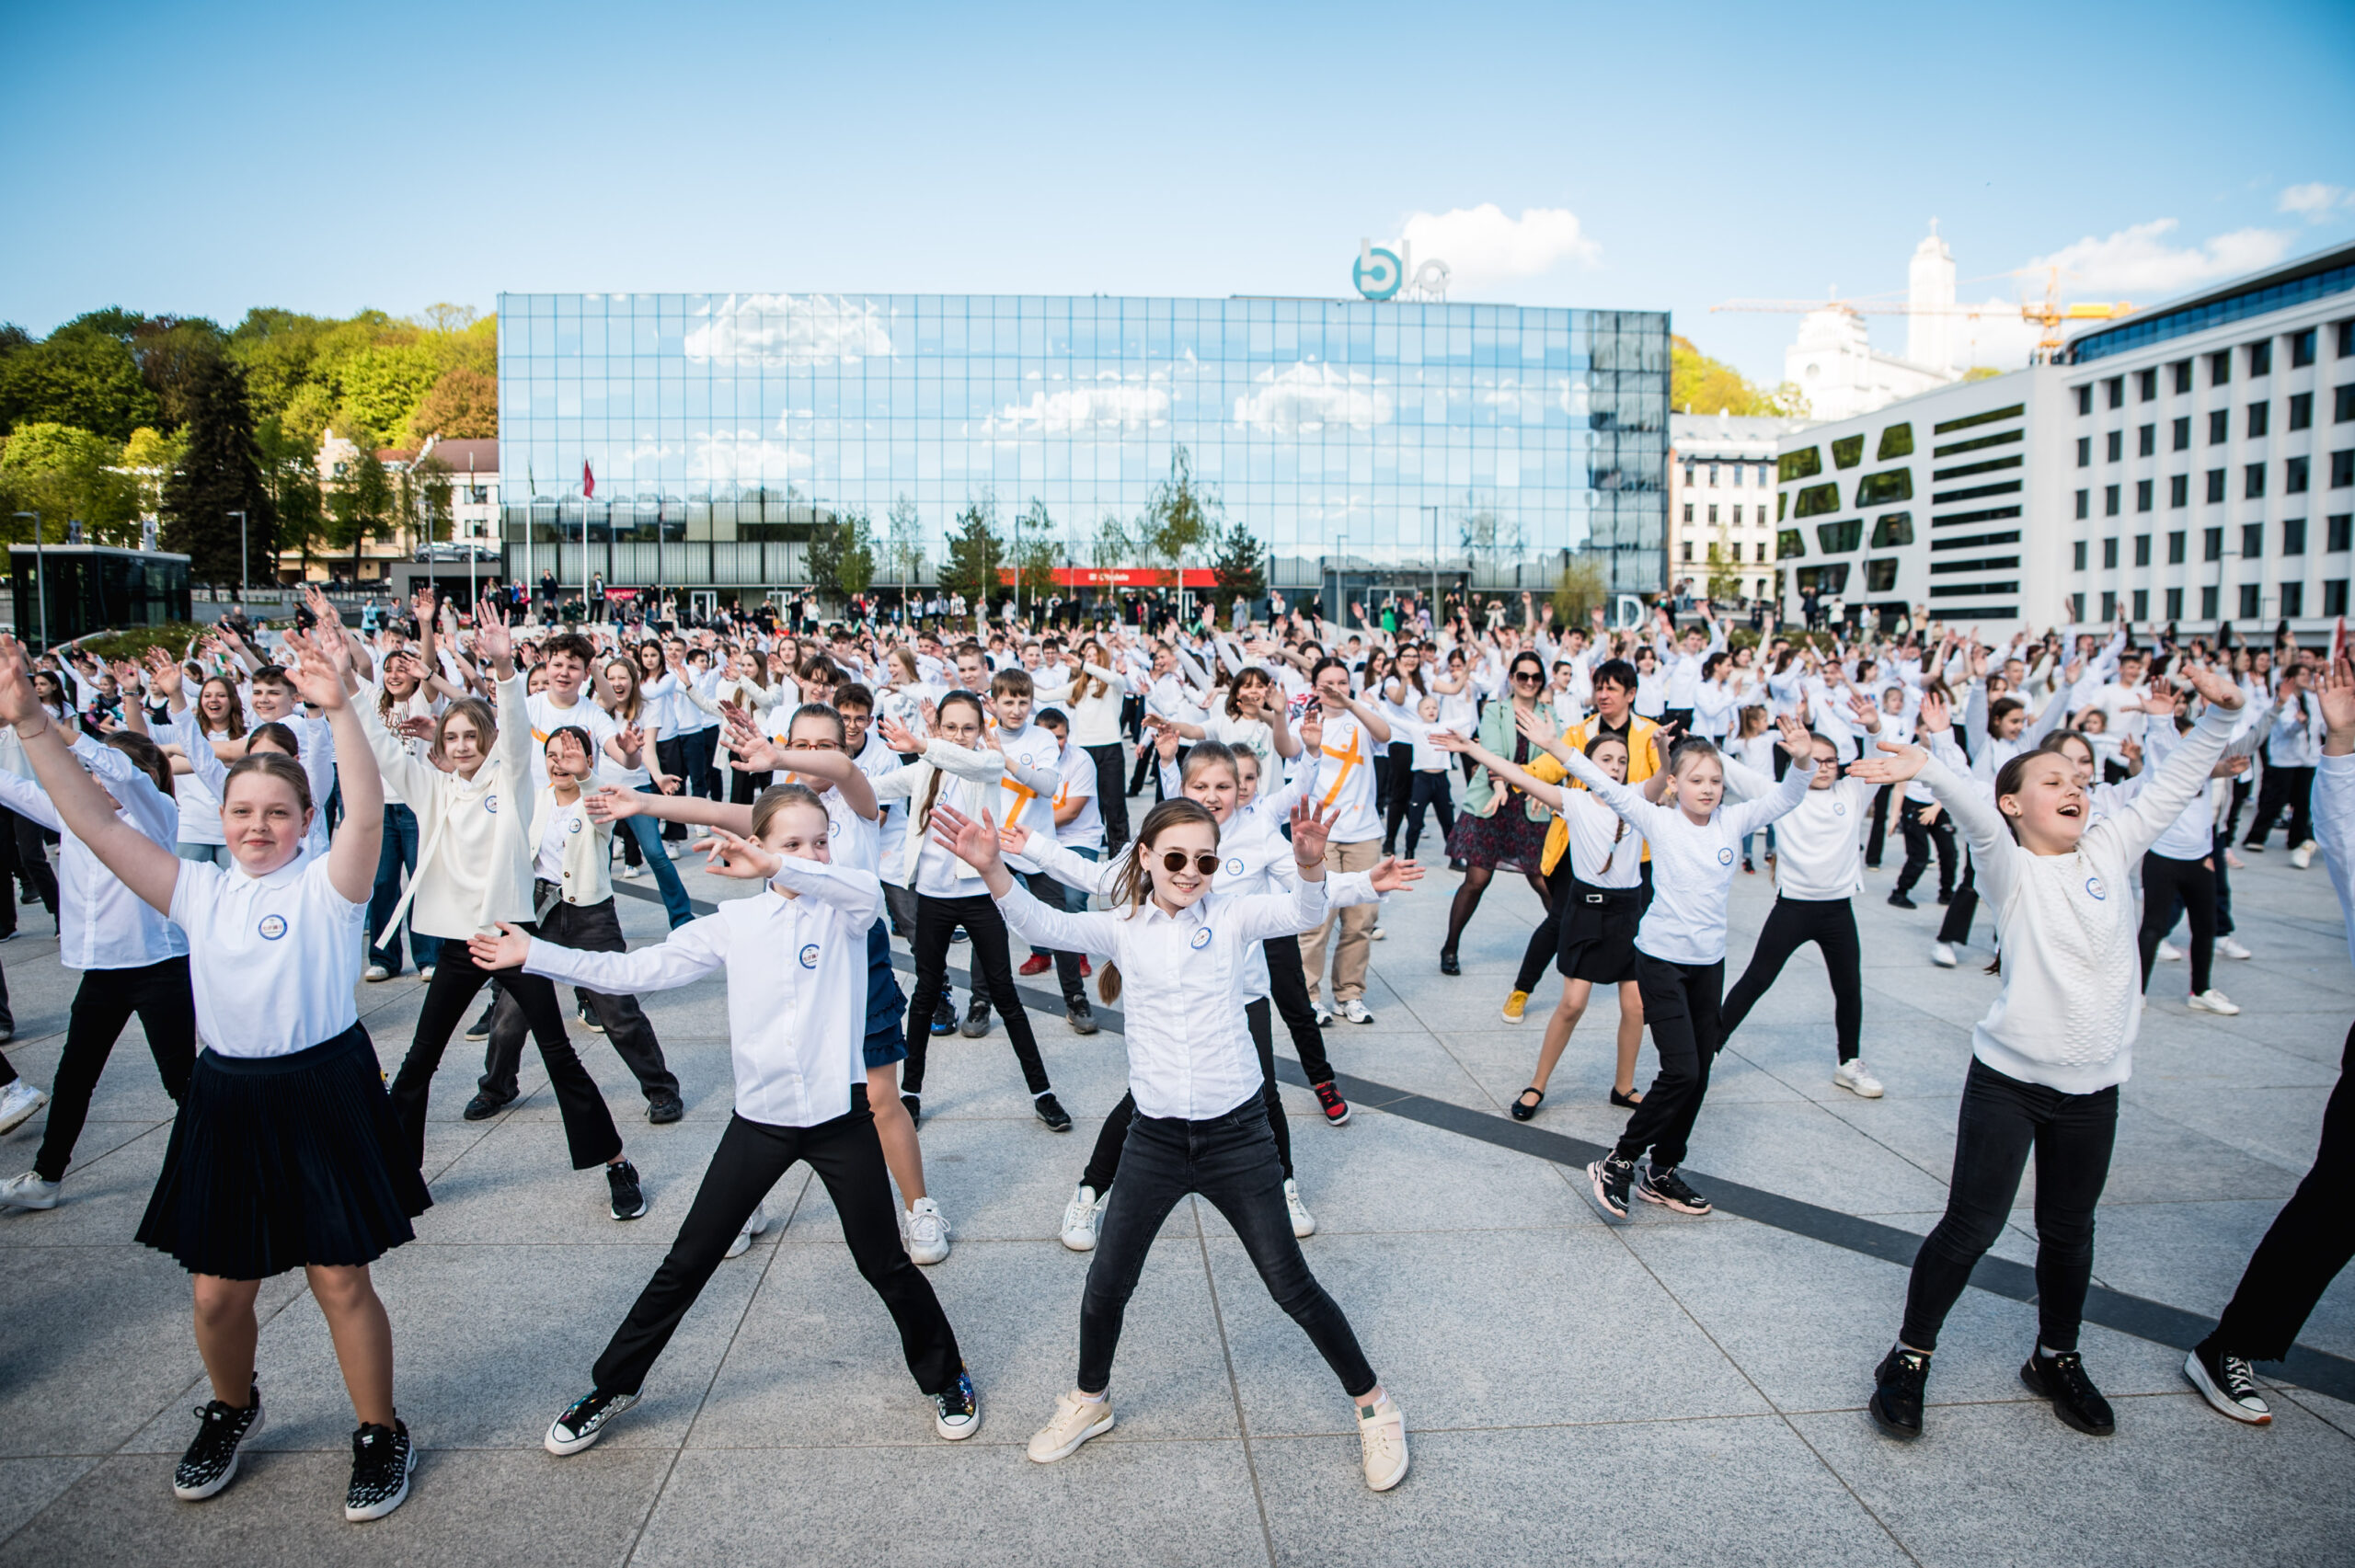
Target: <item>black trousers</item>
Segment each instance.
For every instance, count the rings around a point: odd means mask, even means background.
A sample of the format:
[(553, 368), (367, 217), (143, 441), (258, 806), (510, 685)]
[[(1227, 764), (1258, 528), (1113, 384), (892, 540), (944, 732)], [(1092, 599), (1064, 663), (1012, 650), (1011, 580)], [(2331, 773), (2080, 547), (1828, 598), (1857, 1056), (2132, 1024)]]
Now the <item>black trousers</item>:
[(773, 775), (765, 772), (755, 773), (735, 770), (731, 765), (729, 772), (730, 781), (728, 800), (730, 805), (748, 806), (754, 804), (761, 793), (770, 786)]
[(1881, 865), (1887, 830), (1887, 811), (1894, 785), (1885, 784), (1876, 792), (1870, 807), (1863, 864), (1868, 868), (1877, 869)]
[(1389, 743), (1377, 760), (1382, 762), (1380, 793), (1384, 795), (1379, 805), (1384, 815), (1384, 853), (1395, 853), (1400, 830), (1415, 795), (1412, 743), (1395, 740)]
[(1704, 966), (1679, 965), (1637, 951), (1637, 976), (1646, 1017), (1660, 1060), (1660, 1070), (1628, 1121), (1614, 1152), (1618, 1159), (1634, 1160), (1648, 1150), (1655, 1169), (1669, 1170), (1683, 1162), (1692, 1129), (1705, 1098), (1713, 1060), (1722, 1044), (1719, 1011), (1723, 987), (1723, 960)]
[[(1082, 955), (1050, 949), (1055, 968), (1060, 990), (1067, 1006), (1086, 1004), (1086, 994), (1080, 967)], [(1070, 909), (1067, 895), (1076, 895), (1078, 890), (1068, 888), (1044, 871), (1027, 874), (1024, 879), (1030, 891), (1051, 909)]]
[(1724, 1001), (1720, 1017), (1721, 1037), (1729, 1037), (1779, 975), (1786, 962), (1798, 947), (1811, 941), (1820, 947), (1833, 992), (1838, 1060), (1844, 1064), (1858, 1056), (1862, 1007), (1860, 944), (1851, 899), (1801, 900), (1778, 896), (1763, 927), (1749, 964)]
[(1901, 1340), (1919, 1351), (1934, 1351), (1945, 1318), (1969, 1281), (1973, 1267), (2006, 1225), (2030, 1151), (2036, 1158), (2037, 1282), (2040, 1343), (2056, 1353), (2075, 1350), (2092, 1267), (2096, 1207), (2105, 1185), (2117, 1127), (2117, 1087), (2080, 1096), (2012, 1079), (1973, 1058), (1964, 1087), (1948, 1201), (1943, 1217), (1924, 1242), (1913, 1266)]
[(95, 1088), (126, 1023), (136, 1013), (166, 1091), (176, 1104), (182, 1102), (196, 1059), (196, 1028), (188, 957), (181, 956), (140, 967), (86, 970), (71, 1008), (68, 1031), (53, 1082), (43, 1139), (33, 1169), (45, 1181), (61, 1181), (86, 1119)]
[(899, 1238), (894, 1200), (863, 1082), (854, 1082), (850, 1112), (810, 1127), (775, 1127), (732, 1116), (670, 1251), (593, 1367), (594, 1387), (603, 1392), (638, 1392), (649, 1370), (763, 1197), (797, 1161), (806, 1161), (827, 1188), (858, 1272), (888, 1307), (900, 1332), (906, 1364), (923, 1393), (936, 1394), (953, 1383), (963, 1365), (954, 1333), (928, 1281), (908, 1256)]
[[(422, 1170), (426, 1116), (431, 1082), (449, 1040), (484, 984), (495, 983), (518, 1005), (538, 1045), (561, 1112), (573, 1168), (584, 1169), (609, 1162), (622, 1152), (623, 1143), (602, 1093), (570, 1045), (554, 985), (545, 978), (512, 969), (488, 971), (477, 967), (465, 940), (443, 939), (412, 1043), (390, 1086), (390, 1097), (410, 1152)], [(537, 927), (526, 924), (519, 928), (536, 935)]]
[(1906, 856), (1894, 887), (1898, 893), (1909, 893), (1927, 869), (1934, 848), (1939, 864), (1939, 891), (1942, 896), (1951, 895), (1954, 887), (1957, 853), (1955, 836), (1949, 817), (1942, 811), (1932, 823), (1924, 824), (1919, 818), (1924, 804), (1901, 798), (1899, 805), (1900, 828), (1906, 846)]
[(2260, 849), (2282, 812), (2288, 812), (2288, 844), (2294, 849), (2313, 837), (2310, 805), (2315, 769), (2311, 767), (2280, 767), (2267, 764), (2258, 794), (2257, 813), (2245, 843)]
[[(1400, 817), (1405, 818), (1405, 855), (1413, 858), (1421, 837), (1427, 808), (1437, 816), (1442, 847), (1453, 834), (1454, 817), (1452, 795), (1452, 775), (1445, 772), (1407, 771), (1403, 776), (1409, 782), (1393, 795), (1391, 822), (1393, 838)], [(1385, 841), (1384, 853), (1393, 853), (1390, 841)]]
[(1026, 1012), (1016, 991), (1006, 928), (994, 900), (984, 894), (946, 899), (919, 893), (917, 922), (912, 946), (916, 970), (915, 993), (907, 1014), (906, 1059), (902, 1074), (902, 1088), (909, 1093), (920, 1093), (924, 1082), (932, 1016), (947, 988), (946, 961), (952, 933), (961, 924), (970, 936), (971, 961), (992, 1004), (1002, 1016), (1008, 1037), (1033, 1097), (1050, 1092), (1051, 1084)]
[(1964, 851), (1964, 872), (1953, 893), (1936, 939), (1945, 943), (1967, 943), (1978, 901), (1975, 887), (1975, 868), (1967, 847)]
[(2285, 1358), (2319, 1298), (2355, 1254), (2355, 1207), (2347, 1201), (2355, 1185), (2355, 1029), (2351, 1027), (2343, 1048), (2341, 1076), (2327, 1103), (2315, 1162), (2251, 1257), (2237, 1289), (2206, 1344), (2223, 1352), (2257, 1361)]
[(2202, 861), (2186, 861), (2146, 852), (2142, 861), (2143, 910), (2138, 936), (2142, 989), (2147, 989), (2158, 944), (2172, 927), (2180, 910), (2190, 925), (2190, 992), (2195, 995), (2209, 990), (2217, 928), (2217, 872)]
[[(1262, 1099), (1285, 1179), (1294, 1177), (1287, 1116), (1275, 1079), (1269, 1000), (1254, 999), (1246, 1004), (1246, 1018), (1263, 1073)], [(1120, 1153), (1135, 1114), (1133, 1093), (1126, 1094), (1104, 1122), (1081, 1181), (1102, 1195), (1113, 1185), (1119, 1167)]]
[(1106, 1207), (1083, 1294), (1077, 1387), (1090, 1394), (1107, 1390), (1125, 1312), (1148, 1252), (1171, 1210), (1189, 1194), (1200, 1194), (1229, 1221), (1277, 1305), (1303, 1327), (1352, 1398), (1370, 1392), (1378, 1383), (1344, 1314), (1310, 1272), (1292, 1230), (1282, 1190), (1283, 1176), (1262, 1104), (1256, 1098), (1220, 1116), (1200, 1121), (1138, 1116), (1131, 1121), (1120, 1161), (1120, 1177)]
[[(576, 987), (576, 995), (604, 1027), (606, 1039), (628, 1067), (649, 1100), (680, 1093), (679, 1081), (668, 1068), (651, 1024), (635, 996), (607, 994)], [(613, 898), (593, 905), (553, 904), (537, 929), (537, 935), (556, 944), (584, 951), (617, 953), (628, 951)], [(523, 1013), (510, 994), (502, 991), (493, 1007), (484, 1072), (478, 1081), (480, 1090), (501, 1098), (513, 1098), (518, 1092), (517, 1073), (527, 1027)]]
[[(680, 737), (663, 736), (658, 739), (656, 746), (657, 757), (663, 773), (682, 779), (682, 791), (690, 795), (700, 795), (699, 783), (688, 770), (685, 739)], [(682, 841), (687, 838), (686, 824), (666, 820), (661, 827), (661, 836), (668, 841)]]
[[(0, 887), (12, 880), (19, 881), (37, 898), (54, 921), (57, 915), (58, 888), (54, 872), (47, 857), (42, 829), (31, 819), (0, 807)], [(0, 934), (16, 931), (19, 899), (14, 887), (6, 887), (0, 905)]]
[(1129, 841), (1131, 832), (1124, 789), (1124, 746), (1117, 741), (1086, 748), (1096, 768), (1097, 797), (1107, 837), (1107, 855), (1116, 855)]
[(1134, 768), (1126, 783), (1124, 794), (1133, 794), (1141, 790), (1149, 777), (1155, 781), (1156, 801), (1160, 796), (1157, 753), (1153, 746), (1139, 743)]
[(1315, 1005), (1310, 997), (1297, 935), (1285, 935), (1266, 940), (1263, 946), (1275, 1011), (1283, 1019), (1298, 1059), (1311, 1084), (1327, 1083), (1336, 1076), (1327, 1053), (1322, 1029), (1316, 1021)]

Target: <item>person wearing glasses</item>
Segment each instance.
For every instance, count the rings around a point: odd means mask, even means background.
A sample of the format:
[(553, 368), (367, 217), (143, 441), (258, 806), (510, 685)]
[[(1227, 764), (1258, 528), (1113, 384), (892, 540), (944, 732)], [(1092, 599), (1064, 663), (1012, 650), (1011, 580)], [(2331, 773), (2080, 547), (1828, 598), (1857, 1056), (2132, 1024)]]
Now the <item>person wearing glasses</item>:
[(997, 827), (986, 814), (974, 820), (941, 803), (932, 832), (981, 878), (1012, 930), (1050, 948), (1091, 953), (1105, 960), (1100, 983), (1108, 1002), (1132, 985), (1125, 1035), (1131, 1091), (1137, 1102), (1082, 1296), (1078, 1379), (1027, 1448), (1033, 1462), (1054, 1463), (1115, 1425), (1108, 1387), (1124, 1314), (1152, 1242), (1175, 1206), (1190, 1193), (1205, 1196), (1230, 1223), (1275, 1300), (1311, 1337), (1356, 1409), (1365, 1481), (1376, 1492), (1395, 1487), (1408, 1469), (1404, 1415), (1375, 1377), (1345, 1315), (1307, 1268), (1284, 1199), (1283, 1174), (1262, 1097), (1263, 1074), (1245, 1016), (1253, 945), (1316, 926), (1327, 913), (1327, 810), (1301, 801), (1289, 813), (1298, 884), (1287, 894), (1228, 897), (1212, 892), (1222, 862), (1217, 816), (1195, 799), (1165, 799), (1144, 816), (1115, 910), (1084, 914), (1048, 909), (1017, 883), (1003, 862)]
[[(1448, 858), (1465, 864), (1464, 880), (1454, 896), (1438, 962), (1442, 975), (1461, 975), (1458, 953), (1460, 938), (1499, 869), (1523, 875), (1551, 916), (1553, 902), (1544, 869), (1552, 813), (1534, 797), (1485, 770), (1475, 774), (1466, 786), (1465, 806), (1447, 841)], [(1488, 703), (1478, 725), (1477, 741), (1484, 749), (1521, 767), (1536, 754), (1516, 727), (1516, 714), (1544, 715), (1550, 731), (1561, 727), (1548, 700), (1546, 670), (1543, 658), (1532, 649), (1515, 653), (1508, 667), (1509, 701)]]

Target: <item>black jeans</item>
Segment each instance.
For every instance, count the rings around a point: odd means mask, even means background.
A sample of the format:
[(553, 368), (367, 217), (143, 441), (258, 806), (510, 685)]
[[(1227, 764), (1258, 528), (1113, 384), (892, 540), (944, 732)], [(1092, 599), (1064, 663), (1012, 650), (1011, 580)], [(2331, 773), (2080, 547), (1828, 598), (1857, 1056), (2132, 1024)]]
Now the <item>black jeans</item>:
[(1107, 837), (1107, 856), (1117, 854), (1132, 837), (1124, 793), (1124, 746), (1117, 741), (1085, 748), (1096, 767), (1097, 800)]
[[(1407, 858), (1413, 859), (1421, 836), (1427, 807), (1436, 814), (1442, 847), (1453, 833), (1455, 819), (1452, 798), (1452, 776), (1449, 773), (1408, 771), (1404, 776), (1412, 782), (1404, 789), (1393, 795), (1393, 825), (1402, 814), (1406, 819), (1404, 852)], [(1390, 844), (1385, 841), (1385, 853), (1391, 853)]]
[[(35, 895), (54, 921), (56, 918), (58, 893), (56, 877), (47, 857), (43, 831), (37, 822), (0, 807), (0, 887), (12, 880), (21, 880), (26, 889)], [(0, 906), (0, 935), (16, 931), (19, 899), (14, 887), (6, 887)]]
[[(576, 995), (604, 1027), (606, 1039), (628, 1067), (649, 1101), (680, 1093), (679, 1081), (668, 1067), (650, 1023), (634, 995), (611, 995), (576, 987)], [(583, 951), (618, 953), (628, 951), (613, 898), (591, 905), (552, 904), (535, 934), (553, 944)], [(483, 1072), (477, 1088), (500, 1099), (512, 1099), (518, 1093), (517, 1076), (526, 1029), (524, 1015), (510, 993), (502, 992), (493, 1007)]]
[(1705, 1098), (1714, 1058), (1723, 1043), (1719, 1014), (1723, 985), (1723, 960), (1704, 966), (1679, 965), (1637, 951), (1636, 971), (1646, 1018), (1660, 1060), (1660, 1070), (1630, 1118), (1614, 1151), (1616, 1158), (1633, 1161), (1648, 1150), (1653, 1167), (1665, 1171), (1683, 1162), (1692, 1129)]
[(774, 775), (766, 772), (751, 772), (736, 770), (731, 764), (729, 771), (730, 783), (729, 788), (728, 804), (748, 806), (754, 804), (758, 797), (771, 784)]
[(196, 1026), (188, 959), (184, 955), (139, 967), (86, 970), (71, 1008), (67, 1036), (55, 1074), (43, 1139), (33, 1169), (45, 1181), (61, 1181), (86, 1121), (96, 1085), (126, 1023), (136, 1013), (165, 1088), (176, 1104), (182, 1101), (196, 1059)]
[(918, 893), (917, 925), (912, 945), (917, 976), (914, 997), (907, 1014), (906, 1059), (902, 1074), (902, 1088), (909, 1093), (921, 1093), (933, 1013), (947, 989), (946, 960), (952, 933), (961, 924), (971, 938), (971, 963), (1000, 1016), (1033, 1096), (1049, 1093), (1051, 1084), (1025, 1010), (1015, 990), (1006, 928), (994, 900), (986, 893), (946, 899)]
[(1786, 963), (1800, 945), (1815, 942), (1822, 955), (1834, 997), (1834, 1018), (1839, 1062), (1845, 1063), (1858, 1056), (1862, 1008), (1860, 942), (1850, 899), (1800, 900), (1778, 896), (1763, 928), (1749, 964), (1724, 1001), (1720, 1015), (1720, 1038), (1730, 1036), (1779, 975)]
[(1344, 1314), (1310, 1272), (1292, 1232), (1281, 1186), (1284, 1179), (1262, 1102), (1256, 1097), (1221, 1116), (1200, 1121), (1137, 1116), (1131, 1121), (1120, 1161), (1120, 1177), (1106, 1207), (1082, 1298), (1077, 1388), (1091, 1394), (1107, 1390), (1125, 1310), (1151, 1246), (1170, 1212), (1189, 1193), (1203, 1196), (1231, 1224), (1275, 1302), (1304, 1328), (1353, 1399), (1372, 1391), (1378, 1383)]
[(1944, 944), (1967, 943), (1978, 901), (1975, 887), (1975, 868), (1967, 848), (1964, 852), (1965, 865), (1962, 876), (1954, 890), (1936, 939)]
[(2201, 861), (2184, 861), (2146, 851), (2142, 863), (2143, 910), (2138, 938), (2142, 990), (2147, 988), (2158, 944), (2173, 926), (2179, 909), (2190, 925), (2189, 962), (2191, 995), (2209, 990), (2217, 928), (2216, 872)]
[(1553, 964), (1559, 954), (1561, 921), (1569, 917), (1569, 901), (1575, 878), (1571, 854), (1567, 847), (1545, 879), (1551, 894), (1540, 921), (1530, 936), (1511, 989), (1527, 995), (1534, 992), (1546, 968)]
[(1275, 1010), (1283, 1019), (1304, 1072), (1312, 1085), (1333, 1082), (1335, 1073), (1326, 1050), (1321, 1026), (1316, 1022), (1315, 1005), (1310, 997), (1297, 935), (1285, 935), (1268, 939), (1263, 945)]
[[(1080, 967), (1082, 956), (1076, 953), (1043, 949), (1052, 958), (1061, 991), (1067, 1007), (1087, 1004)], [(1050, 909), (1069, 910), (1069, 896), (1078, 896), (1078, 890), (1069, 888), (1044, 871), (1026, 874), (1024, 880), (1029, 891)]]
[(2257, 814), (2246, 841), (2247, 846), (2260, 849), (2282, 812), (2288, 812), (2288, 845), (2293, 849), (2312, 838), (2311, 793), (2315, 770), (2312, 767), (2279, 767), (2268, 763), (2259, 787)]
[(1384, 854), (1394, 853), (1411, 801), (1414, 797), (1413, 745), (1394, 739), (1376, 759), (1383, 764), (1380, 808), (1384, 818)]
[(1894, 786), (1885, 784), (1876, 792), (1870, 807), (1863, 864), (1868, 868), (1878, 869), (1882, 862), (1887, 828), (1887, 810)]
[(1934, 847), (1939, 864), (1939, 890), (1942, 897), (1951, 895), (1955, 882), (1956, 841), (1950, 819), (1943, 811), (1926, 826), (1919, 818), (1924, 804), (1901, 798), (1899, 808), (1900, 824), (1907, 853), (1895, 886), (1895, 892), (1908, 895), (1928, 867)]
[(863, 1082), (854, 1082), (850, 1112), (809, 1128), (771, 1126), (732, 1116), (670, 1250), (593, 1368), (594, 1387), (603, 1392), (635, 1392), (759, 1203), (796, 1161), (806, 1161), (825, 1185), (858, 1271), (889, 1309), (899, 1330), (907, 1366), (923, 1393), (936, 1394), (952, 1384), (963, 1365), (954, 1333), (927, 1279), (908, 1256), (899, 1238), (895, 1203)]
[[(1288, 1180), (1294, 1176), (1287, 1116), (1275, 1079), (1269, 1000), (1254, 999), (1246, 1004), (1246, 1018), (1263, 1073), (1262, 1098), (1283, 1173)], [(1136, 1110), (1133, 1095), (1128, 1093), (1105, 1120), (1081, 1181), (1101, 1195), (1112, 1185), (1119, 1167), (1121, 1150)]]
[(2284, 1358), (2320, 1297), (2355, 1253), (2355, 1207), (2346, 1200), (2355, 1186), (2355, 1091), (2349, 1086), (2355, 1072), (2355, 1028), (2351, 1028), (2343, 1047), (2341, 1076), (2327, 1102), (2315, 1161), (2252, 1255), (2233, 1299), (2206, 1345), (2255, 1361)]
[(1979, 1261), (2005, 1226), (2031, 1149), (2036, 1158), (2037, 1282), (2040, 1343), (2056, 1353), (2075, 1350), (2092, 1267), (2096, 1207), (2106, 1182), (2116, 1130), (2119, 1093), (2115, 1086), (2082, 1096), (2015, 1080), (1972, 1059), (1964, 1086), (1949, 1196), (1944, 1216), (1923, 1242), (1913, 1267), (1900, 1340), (1917, 1350), (1933, 1351), (1944, 1322)]
[[(583, 1169), (609, 1162), (622, 1152), (623, 1143), (603, 1097), (569, 1043), (557, 993), (550, 980), (515, 969), (488, 971), (477, 967), (465, 940), (444, 938), (420, 1012), (413, 1041), (390, 1086), (390, 1096), (410, 1151), (422, 1170), (426, 1116), (431, 1082), (449, 1040), (484, 983), (495, 983), (518, 1005), (540, 1048), (561, 1112), (573, 1168)], [(538, 928), (526, 924), (518, 928), (535, 935)]]

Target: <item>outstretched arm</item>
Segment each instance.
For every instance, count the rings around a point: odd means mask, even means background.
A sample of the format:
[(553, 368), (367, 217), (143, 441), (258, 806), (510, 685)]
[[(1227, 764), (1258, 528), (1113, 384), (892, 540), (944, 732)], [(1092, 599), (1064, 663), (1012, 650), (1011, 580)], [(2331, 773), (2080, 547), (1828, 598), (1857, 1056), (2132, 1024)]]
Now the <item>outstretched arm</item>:
[(0, 633), (0, 721), (15, 725), (28, 759), (65, 827), (138, 896), (160, 912), (168, 914), (180, 867), (178, 858), (117, 816), (115, 803), (72, 754), (63, 732), (40, 704), (29, 680), (24, 650), (15, 638)]

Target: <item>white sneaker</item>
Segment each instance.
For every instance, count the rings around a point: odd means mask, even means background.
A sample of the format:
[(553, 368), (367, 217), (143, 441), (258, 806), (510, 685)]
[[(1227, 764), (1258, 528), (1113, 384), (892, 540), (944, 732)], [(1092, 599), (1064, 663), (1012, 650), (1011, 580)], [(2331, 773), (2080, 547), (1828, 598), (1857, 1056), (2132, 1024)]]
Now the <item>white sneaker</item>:
[(2155, 956), (2158, 961), (2171, 963), (2183, 961), (2184, 954), (2168, 942), (2163, 940), (2156, 945)]
[(44, 1180), (35, 1172), (28, 1171), (0, 1183), (0, 1207), (13, 1207), (32, 1210), (52, 1209), (58, 1204), (61, 1184)]
[(1832, 1082), (1864, 1098), (1878, 1098), (1884, 1094), (1884, 1085), (1865, 1067), (1860, 1058), (1838, 1064), (1832, 1076)]
[(1315, 1024), (1320, 1029), (1327, 1025), (1332, 1022), (1333, 1014), (1322, 1002), (1313, 1004), (1313, 1013)]
[(1387, 1392), (1376, 1404), (1357, 1406), (1363, 1472), (1369, 1488), (1378, 1492), (1390, 1490), (1405, 1478), (1409, 1461), (1403, 1414)]
[(49, 1099), (48, 1093), (20, 1078), (0, 1090), (0, 1134), (11, 1131), (46, 1104)]
[(634, 882), (640, 880), (645, 874), (642, 867), (625, 864), (614, 873), (614, 879), (617, 880)]
[(1931, 962), (1939, 967), (1952, 968), (1958, 967), (1959, 959), (1953, 944), (1946, 942), (1936, 942), (1931, 951)]
[(948, 1257), (950, 1251), (950, 1228), (935, 1200), (927, 1196), (916, 1200), (905, 1213), (906, 1250), (912, 1261), (921, 1265), (936, 1265)]
[(1094, 1188), (1084, 1184), (1076, 1188), (1063, 1213), (1061, 1233), (1062, 1243), (1069, 1250), (1085, 1253), (1096, 1247), (1102, 1199)]
[(2236, 1015), (2243, 1010), (2217, 989), (2212, 989), (2191, 995), (2187, 1002), (2189, 1009), (2224, 1015)]
[(1381, 941), (1386, 939), (1386, 932), (1378, 925), (1371, 929), (1368, 934), (1369, 941)]
[(684, 841), (663, 841), (667, 858), (674, 862), (680, 860), (684, 851)]
[(2230, 934), (2217, 937), (2214, 950), (2217, 956), (2231, 959), (2246, 960), (2253, 957), (2253, 952)]
[(1283, 1185), (1284, 1196), (1295, 1239), (1305, 1239), (1315, 1234), (1316, 1227), (1313, 1215), (1306, 1209), (1300, 1197), (1296, 1180), (1288, 1178)]
[(754, 1211), (723, 1254), (724, 1259), (731, 1259), (741, 1255), (749, 1250), (754, 1237), (765, 1231), (773, 1222), (764, 1202), (756, 1206)]
[(417, 973), (419, 980), (422, 983), (430, 984), (434, 978), (436, 966), (427, 965), (419, 969)]
[(2313, 850), (2303, 844), (2292, 852), (2290, 858), (2293, 867), (2302, 870), (2310, 868), (2313, 858)]
[(385, 981), (391, 978), (391, 972), (385, 966), (372, 963), (363, 969), (362, 980), (371, 983)]
[(1051, 1463), (1067, 1456), (1089, 1439), (1111, 1429), (1116, 1422), (1109, 1396), (1090, 1401), (1070, 1392), (1058, 1396), (1054, 1416), (1028, 1442), (1026, 1454), (1034, 1463)]
[(1375, 1020), (1360, 999), (1351, 999), (1338, 1004), (1338, 1015), (1352, 1024), (1370, 1024)]

